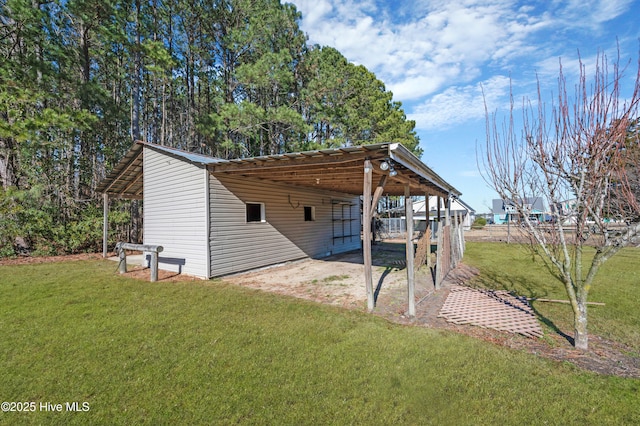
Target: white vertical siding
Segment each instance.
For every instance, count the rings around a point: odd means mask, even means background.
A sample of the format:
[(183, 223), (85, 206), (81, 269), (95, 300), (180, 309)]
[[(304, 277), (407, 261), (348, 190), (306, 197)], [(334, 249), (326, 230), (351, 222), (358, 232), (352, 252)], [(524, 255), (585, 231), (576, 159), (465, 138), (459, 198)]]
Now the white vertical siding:
[[(210, 248), (211, 276), (219, 276), (306, 257), (321, 257), (360, 248), (360, 216), (359, 197), (337, 193), (315, 191), (298, 187), (239, 177), (216, 175), (209, 178), (210, 188), (209, 193), (211, 210), (210, 223)], [(334, 224), (334, 202), (346, 203), (350, 218), (351, 235), (336, 234), (338, 226)], [(264, 203), (267, 221), (246, 223), (246, 202)], [(315, 207), (315, 221), (304, 221), (304, 206)], [(339, 227), (343, 230), (342, 219)]]
[(163, 246), (164, 250), (160, 255), (159, 268), (189, 274), (205, 278), (209, 276), (207, 217), (208, 212), (206, 196), (208, 176), (206, 170), (190, 163), (156, 151), (151, 148), (144, 147), (144, 167), (143, 171), (144, 197), (143, 211), (144, 215), (144, 244), (158, 244)]

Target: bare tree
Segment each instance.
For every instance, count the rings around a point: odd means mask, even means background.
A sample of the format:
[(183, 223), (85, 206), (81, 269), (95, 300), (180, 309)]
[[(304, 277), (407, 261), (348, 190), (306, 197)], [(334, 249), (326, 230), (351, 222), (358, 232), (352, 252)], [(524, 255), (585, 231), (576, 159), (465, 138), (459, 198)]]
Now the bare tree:
[[(637, 128), (640, 96), (640, 63), (634, 79), (623, 81), (619, 50), (616, 59), (611, 64), (604, 53), (598, 53), (592, 78), (588, 78), (585, 63), (580, 59), (579, 79), (570, 93), (560, 60), (557, 92), (549, 107), (544, 103), (539, 77), (537, 83), (537, 98), (522, 100), (522, 125), (516, 125), (514, 114), (513, 89), (511, 89), (511, 105), (508, 117), (501, 125), (497, 124), (496, 114), (489, 114), (485, 103), (487, 132), (486, 151), (478, 156), (485, 179), (503, 199), (512, 203), (523, 222), (523, 228), (530, 241), (530, 246), (546, 264), (550, 272), (563, 284), (572, 307), (574, 318), (574, 344), (577, 349), (588, 350), (587, 317), (587, 300), (590, 288), (600, 267), (640, 232), (640, 195), (638, 189), (638, 171), (640, 160)], [(530, 206), (525, 202), (530, 195), (544, 197), (551, 211), (551, 221), (540, 226), (530, 219)], [(621, 94), (625, 81), (634, 84), (626, 97)]]

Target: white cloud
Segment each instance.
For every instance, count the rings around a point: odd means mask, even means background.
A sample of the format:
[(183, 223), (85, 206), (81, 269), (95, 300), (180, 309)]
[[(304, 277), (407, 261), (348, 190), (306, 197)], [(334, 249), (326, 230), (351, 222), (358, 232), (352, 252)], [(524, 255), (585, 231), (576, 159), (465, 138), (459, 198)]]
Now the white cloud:
[(477, 170), (462, 170), (458, 172), (458, 174), (459, 176), (464, 177), (477, 178), (482, 176), (481, 173)]
[(508, 99), (510, 82), (508, 77), (498, 76), (480, 84), (458, 87), (451, 87), (439, 94), (433, 96), (414, 108), (414, 113), (408, 114), (408, 118), (416, 121), (416, 128), (424, 130), (433, 130), (446, 128), (471, 120), (483, 119), (485, 115), (485, 100), (490, 113), (497, 109), (502, 109), (506, 106), (504, 99)]
[(627, 11), (634, 0), (609, 0), (605, 1), (599, 0), (570, 0), (564, 8), (559, 9), (558, 15), (563, 24), (574, 28), (579, 27), (593, 31), (597, 31), (601, 29), (603, 24), (616, 18)]
[[(552, 82), (558, 71), (557, 57), (572, 49), (575, 57), (575, 47), (565, 47), (557, 40), (572, 41), (567, 32), (580, 27), (582, 32), (595, 31), (604, 23), (629, 10), (631, 0), (578, 0), (535, 3), (522, 6), (514, 0), (416, 0), (405, 2), (383, 2), (371, 0), (292, 0), (303, 15), (302, 27), (309, 35), (311, 43), (335, 47), (351, 61), (366, 66), (394, 93), (394, 99), (404, 103), (423, 100), (413, 111), (407, 111), (410, 118), (416, 120), (418, 128), (427, 129), (444, 127), (485, 116), (479, 81), (483, 80), (488, 102), (508, 102), (508, 90), (501, 75), (512, 73), (528, 84), (535, 83), (535, 72)], [(568, 55), (562, 59), (566, 70), (573, 69), (574, 64)], [(536, 62), (533, 58), (550, 58)]]
[[(497, 0), (492, 2), (483, 1), (453, 2), (412, 2), (411, 14), (400, 11), (378, 9), (374, 2), (294, 0), (303, 15), (303, 27), (310, 35), (310, 42), (335, 47), (353, 62), (364, 65), (378, 76), (391, 89), (398, 100), (405, 101), (434, 93), (449, 85), (469, 82), (480, 75), (480, 67), (489, 62), (497, 62), (511, 56), (528, 52), (524, 40), (528, 34), (540, 28), (540, 21), (512, 8), (510, 1)], [(407, 19), (398, 21), (397, 14)]]

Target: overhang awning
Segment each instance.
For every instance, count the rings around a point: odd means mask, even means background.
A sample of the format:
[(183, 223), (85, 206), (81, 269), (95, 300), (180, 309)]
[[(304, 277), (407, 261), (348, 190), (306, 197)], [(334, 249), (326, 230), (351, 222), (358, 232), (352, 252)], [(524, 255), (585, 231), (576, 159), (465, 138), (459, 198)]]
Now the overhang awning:
[(143, 146), (138, 143), (134, 143), (130, 149), (111, 172), (100, 182), (96, 188), (96, 192), (100, 193), (107, 194), (111, 197), (131, 199), (142, 199), (143, 187), (143, 182), (142, 165), (143, 161), (142, 156)]
[[(461, 193), (439, 176), (402, 145), (393, 143), (349, 147), (276, 155), (272, 155), (243, 159), (227, 160), (208, 165), (208, 169), (215, 175), (220, 174), (238, 175), (296, 185), (357, 195), (362, 194), (363, 182), (363, 166), (365, 160), (371, 160), (374, 176), (390, 175), (384, 187), (384, 193), (391, 195), (405, 195), (404, 189), (407, 184), (411, 189), (411, 195), (423, 195), (427, 193), (444, 197), (450, 195), (459, 196)], [(387, 162), (397, 174), (393, 176), (380, 168), (382, 162)]]
[[(391, 195), (405, 195), (405, 186), (409, 186), (411, 195), (419, 195), (460, 196), (460, 192), (444, 180), (401, 144), (390, 143), (349, 147), (254, 157), (241, 159), (224, 160), (145, 142), (137, 142), (114, 169), (97, 187), (97, 192), (105, 193), (112, 197), (136, 199), (142, 198), (143, 187), (142, 178), (142, 155), (143, 147), (147, 147), (207, 168), (214, 175), (234, 175), (285, 183), (293, 185), (358, 195), (362, 194), (364, 160), (370, 160), (373, 167), (373, 176), (389, 175), (384, 186), (384, 193)], [(390, 170), (381, 170), (381, 163), (386, 161), (397, 174), (391, 177)]]

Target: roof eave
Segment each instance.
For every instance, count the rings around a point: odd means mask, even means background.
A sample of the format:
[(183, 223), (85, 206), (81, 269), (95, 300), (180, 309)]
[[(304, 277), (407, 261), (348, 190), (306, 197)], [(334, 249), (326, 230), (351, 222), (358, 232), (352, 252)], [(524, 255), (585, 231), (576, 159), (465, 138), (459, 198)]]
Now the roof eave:
[(435, 186), (441, 188), (447, 193), (454, 196), (459, 197), (462, 193), (450, 185), (435, 172), (423, 163), (423, 162), (404, 146), (398, 143), (389, 144), (388, 152), (389, 150), (389, 158), (417, 174)]

